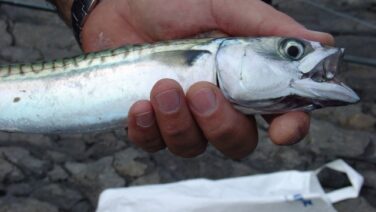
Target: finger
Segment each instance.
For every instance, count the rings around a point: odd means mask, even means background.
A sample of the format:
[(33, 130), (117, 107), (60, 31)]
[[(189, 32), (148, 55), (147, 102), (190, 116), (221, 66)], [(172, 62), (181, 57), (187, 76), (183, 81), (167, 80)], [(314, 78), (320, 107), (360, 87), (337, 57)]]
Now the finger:
[(330, 45), (334, 44), (334, 39), (330, 34), (308, 30), (303, 26), (287, 15), (275, 9), (271, 6), (261, 1), (237, 0), (228, 1), (226, 0), (212, 0), (212, 16), (219, 29), (230, 34), (248, 36), (252, 35), (259, 36), (288, 36), (301, 38), (318, 41)]
[(257, 145), (258, 136), (255, 121), (253, 118), (251, 120), (233, 108), (231, 104), (226, 100), (220, 90), (215, 86), (206, 82), (201, 82), (192, 86), (187, 93), (187, 97), (192, 112), (197, 122), (201, 128), (206, 138), (218, 149), (226, 155), (234, 159), (240, 159), (251, 153)]
[(139, 101), (134, 104), (130, 109), (128, 115), (128, 135), (130, 140), (138, 146), (148, 152), (155, 152), (165, 148), (165, 145), (159, 132), (157, 124), (155, 120), (154, 112), (151, 104), (149, 101), (143, 100), (144, 101)]
[(198, 34), (194, 36), (192, 37), (194, 38), (198, 38), (196, 39), (203, 38), (213, 38), (228, 37), (229, 35), (220, 31), (216, 30), (209, 30), (209, 31)]
[(268, 132), (271, 140), (278, 145), (289, 145), (294, 144), (298, 142), (304, 138), (308, 134), (310, 123), (310, 117), (307, 113), (301, 112), (291, 112), (286, 114), (278, 115), (272, 115), (264, 116), (265, 119), (270, 125)]
[(169, 150), (175, 154), (184, 157), (193, 157), (198, 155), (205, 151), (207, 143), (192, 116), (186, 103), (184, 93), (181, 87), (175, 80), (166, 79), (158, 82), (153, 88), (151, 94), (151, 102), (155, 111), (158, 125), (163, 138)]

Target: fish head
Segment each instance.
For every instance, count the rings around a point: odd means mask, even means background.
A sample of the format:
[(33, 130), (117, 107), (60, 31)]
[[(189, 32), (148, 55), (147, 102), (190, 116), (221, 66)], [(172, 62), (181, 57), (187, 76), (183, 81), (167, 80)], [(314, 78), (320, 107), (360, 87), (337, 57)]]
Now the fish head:
[(260, 38), (236, 39), (224, 41), (217, 54), (217, 69), (219, 85), (226, 97), (239, 109), (246, 113), (277, 113), (298, 110), (310, 111), (319, 108), (330, 106), (338, 106), (356, 103), (359, 101), (358, 95), (350, 88), (338, 79), (337, 74), (341, 66), (341, 60), (343, 56), (344, 49), (327, 46), (317, 42), (294, 38), (274, 37), (269, 37), (265, 38)]

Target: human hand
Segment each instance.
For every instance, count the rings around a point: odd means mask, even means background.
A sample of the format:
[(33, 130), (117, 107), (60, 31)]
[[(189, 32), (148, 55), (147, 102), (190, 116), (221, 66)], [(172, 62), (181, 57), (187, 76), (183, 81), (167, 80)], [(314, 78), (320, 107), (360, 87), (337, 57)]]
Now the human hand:
[[(188, 37), (212, 30), (218, 30), (231, 36), (288, 36), (314, 40), (328, 44), (333, 44), (333, 37), (325, 33), (309, 31), (289, 17), (258, 0), (184, 0), (103, 0), (92, 12), (85, 23), (82, 33), (82, 46), (85, 51), (95, 51), (103, 49), (116, 47), (127, 44), (150, 42)], [(154, 87), (151, 93), (150, 101), (143, 100), (134, 104), (129, 112), (128, 129), (130, 139), (146, 151), (154, 152), (166, 147), (175, 154), (184, 157), (193, 157), (205, 151), (208, 141), (227, 156), (236, 159), (242, 158), (249, 154), (257, 145), (257, 129), (254, 117), (248, 117), (235, 110), (225, 98), (217, 87), (209, 83), (200, 82), (192, 86), (186, 94), (176, 82), (171, 80), (161, 80)], [(305, 137), (309, 128), (309, 115), (302, 112), (291, 112), (286, 114), (263, 116), (270, 125), (269, 130), (269, 136), (274, 143), (280, 145), (287, 145), (295, 143)]]

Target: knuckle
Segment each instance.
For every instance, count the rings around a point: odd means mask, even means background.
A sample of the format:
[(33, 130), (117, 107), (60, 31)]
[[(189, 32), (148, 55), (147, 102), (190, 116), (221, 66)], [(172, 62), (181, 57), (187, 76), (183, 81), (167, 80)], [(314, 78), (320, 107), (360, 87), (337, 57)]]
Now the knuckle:
[(179, 155), (180, 157), (187, 158), (193, 158), (198, 156), (202, 154), (205, 150), (206, 149), (195, 151), (183, 153)]
[(153, 140), (145, 144), (142, 148), (146, 151), (150, 153), (154, 153), (159, 151), (165, 148), (165, 144), (159, 139), (155, 140)]
[(144, 138), (142, 142), (144, 147), (148, 148), (150, 147), (161, 146), (162, 143), (163, 145), (163, 143), (160, 137), (147, 137), (145, 138)]
[(233, 149), (235, 150), (227, 153), (223, 153), (232, 159), (235, 160), (239, 160), (243, 159), (247, 156), (253, 152), (254, 148), (246, 148), (240, 147), (235, 149)]
[(211, 128), (206, 131), (206, 135), (209, 140), (229, 140), (235, 135), (237, 130), (237, 126), (228, 122), (226, 124), (226, 122), (224, 123), (219, 123), (215, 126)]
[(128, 137), (130, 141), (134, 143), (136, 145), (146, 150), (147, 149), (155, 149), (160, 148), (161, 150), (164, 146), (164, 143), (161, 138), (161, 137), (152, 133), (146, 134), (141, 134), (134, 132), (130, 130), (128, 133)]
[(134, 143), (139, 143), (139, 139), (138, 138), (137, 133), (134, 132), (133, 128), (128, 128), (128, 135), (127, 135), (129, 140)]
[(192, 121), (187, 121), (183, 122), (168, 122), (168, 123), (161, 126), (162, 133), (166, 136), (169, 137), (179, 137), (184, 135), (188, 133), (192, 128)]
[(186, 148), (177, 148), (169, 149), (170, 151), (171, 152), (176, 155), (185, 158), (193, 158), (202, 154), (206, 149), (206, 145), (197, 145), (196, 147)]
[(224, 154), (233, 159), (238, 160), (242, 159), (253, 152), (256, 148), (258, 143), (258, 136), (257, 134), (253, 136), (255, 137), (243, 136), (239, 136), (235, 138), (230, 142), (226, 142), (221, 150)]
[(225, 155), (233, 159), (239, 160), (250, 154), (255, 148), (257, 143), (257, 138), (249, 137), (243, 132), (245, 131), (244, 126), (234, 123), (228, 122), (226, 123), (222, 123), (218, 126), (210, 131), (207, 137), (213, 144), (217, 148)]

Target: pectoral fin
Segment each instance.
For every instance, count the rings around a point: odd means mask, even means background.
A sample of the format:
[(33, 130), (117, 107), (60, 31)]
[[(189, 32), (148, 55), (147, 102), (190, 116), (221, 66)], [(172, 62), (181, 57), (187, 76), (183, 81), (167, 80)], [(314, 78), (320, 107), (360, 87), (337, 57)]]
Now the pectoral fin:
[(213, 54), (210, 51), (206, 50), (177, 50), (175, 51), (159, 52), (151, 54), (148, 59), (150, 59), (158, 61), (167, 65), (184, 66), (193, 66), (197, 60), (201, 57), (205, 55), (209, 55)]

